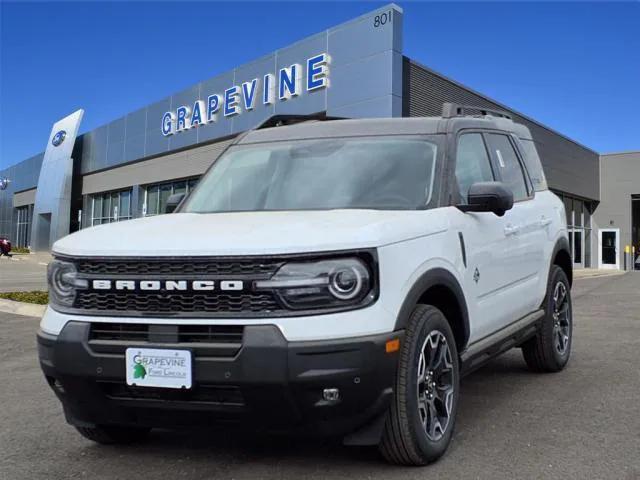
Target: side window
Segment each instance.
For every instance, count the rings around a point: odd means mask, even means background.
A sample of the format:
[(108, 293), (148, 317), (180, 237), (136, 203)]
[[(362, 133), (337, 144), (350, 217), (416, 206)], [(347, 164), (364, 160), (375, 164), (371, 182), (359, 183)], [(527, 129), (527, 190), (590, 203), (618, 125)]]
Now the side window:
[(487, 140), (489, 148), (494, 157), (496, 166), (502, 181), (512, 190), (515, 202), (529, 197), (524, 172), (513, 147), (509, 139), (506, 135), (496, 134), (487, 134)]
[(548, 188), (542, 164), (535, 145), (532, 140), (520, 138), (520, 143), (523, 148), (524, 160), (535, 191), (547, 190)]
[(468, 133), (460, 136), (458, 140), (456, 159), (456, 166), (455, 173), (461, 201), (462, 204), (467, 204), (467, 197), (469, 188), (473, 183), (487, 181), (493, 181), (494, 178), (486, 148), (481, 133)]

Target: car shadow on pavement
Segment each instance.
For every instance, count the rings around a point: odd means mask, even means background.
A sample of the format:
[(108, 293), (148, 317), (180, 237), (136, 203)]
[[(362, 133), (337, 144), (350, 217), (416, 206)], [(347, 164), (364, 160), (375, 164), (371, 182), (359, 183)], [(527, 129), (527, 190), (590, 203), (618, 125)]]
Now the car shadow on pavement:
[[(325, 465), (333, 470), (337, 464), (354, 466), (371, 465), (377, 468), (385, 464), (376, 447), (348, 447), (343, 445), (340, 438), (323, 438), (257, 433), (247, 430), (238, 430), (227, 427), (212, 427), (205, 429), (183, 431), (154, 430), (147, 442), (135, 445), (106, 447), (121, 456), (149, 457), (149, 459), (170, 455), (177, 462), (188, 461), (191, 466), (202, 462), (202, 466), (218, 459), (234, 463), (248, 461), (269, 465), (274, 463), (291, 465), (308, 462), (317, 465)], [(477, 430), (486, 419), (482, 411), (484, 405), (487, 411), (499, 408), (502, 399), (510, 397), (510, 390), (521, 391), (529, 380), (531, 375), (523, 361), (518, 350), (515, 355), (506, 355), (493, 360), (483, 367), (463, 379), (460, 398), (460, 406), (456, 436), (464, 436), (464, 430)], [(493, 384), (498, 399), (485, 392), (486, 384)], [(448, 455), (455, 455), (456, 445), (455, 439)]]

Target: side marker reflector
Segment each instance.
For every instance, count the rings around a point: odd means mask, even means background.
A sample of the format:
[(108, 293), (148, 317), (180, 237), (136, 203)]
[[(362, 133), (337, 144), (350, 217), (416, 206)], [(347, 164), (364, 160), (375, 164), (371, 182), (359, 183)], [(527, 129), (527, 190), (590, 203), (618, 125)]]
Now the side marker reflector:
[(392, 353), (397, 352), (400, 348), (400, 340), (396, 338), (396, 339), (391, 340), (387, 341), (385, 346), (386, 352), (387, 353)]

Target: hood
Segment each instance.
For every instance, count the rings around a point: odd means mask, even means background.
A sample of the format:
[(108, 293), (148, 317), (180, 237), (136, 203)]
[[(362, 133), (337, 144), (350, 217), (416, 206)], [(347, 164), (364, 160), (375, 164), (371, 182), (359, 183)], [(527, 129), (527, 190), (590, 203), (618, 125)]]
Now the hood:
[(323, 211), (245, 212), (201, 214), (179, 213), (125, 221), (84, 229), (61, 239), (53, 245), (53, 253), (75, 256), (209, 256), (277, 254), (327, 251), (377, 247), (446, 230), (447, 218), (442, 209), (423, 211), (335, 210)]

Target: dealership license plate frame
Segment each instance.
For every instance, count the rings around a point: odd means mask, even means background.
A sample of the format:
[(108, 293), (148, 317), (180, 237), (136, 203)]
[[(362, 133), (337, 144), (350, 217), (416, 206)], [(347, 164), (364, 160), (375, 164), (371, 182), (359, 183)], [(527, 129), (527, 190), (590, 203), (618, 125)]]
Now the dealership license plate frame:
[[(188, 349), (153, 348), (147, 347), (128, 347), (125, 351), (125, 359), (126, 381), (128, 386), (148, 388), (158, 388), (178, 390), (190, 390), (193, 386), (193, 351)], [(172, 359), (176, 358), (185, 360), (186, 366), (178, 368), (171, 366), (170, 369), (174, 372), (182, 370), (185, 374), (184, 378), (174, 375), (153, 375), (149, 371), (144, 378), (134, 378), (134, 371), (135, 362), (133, 357), (138, 354), (154, 357), (162, 357), (166, 359)]]

